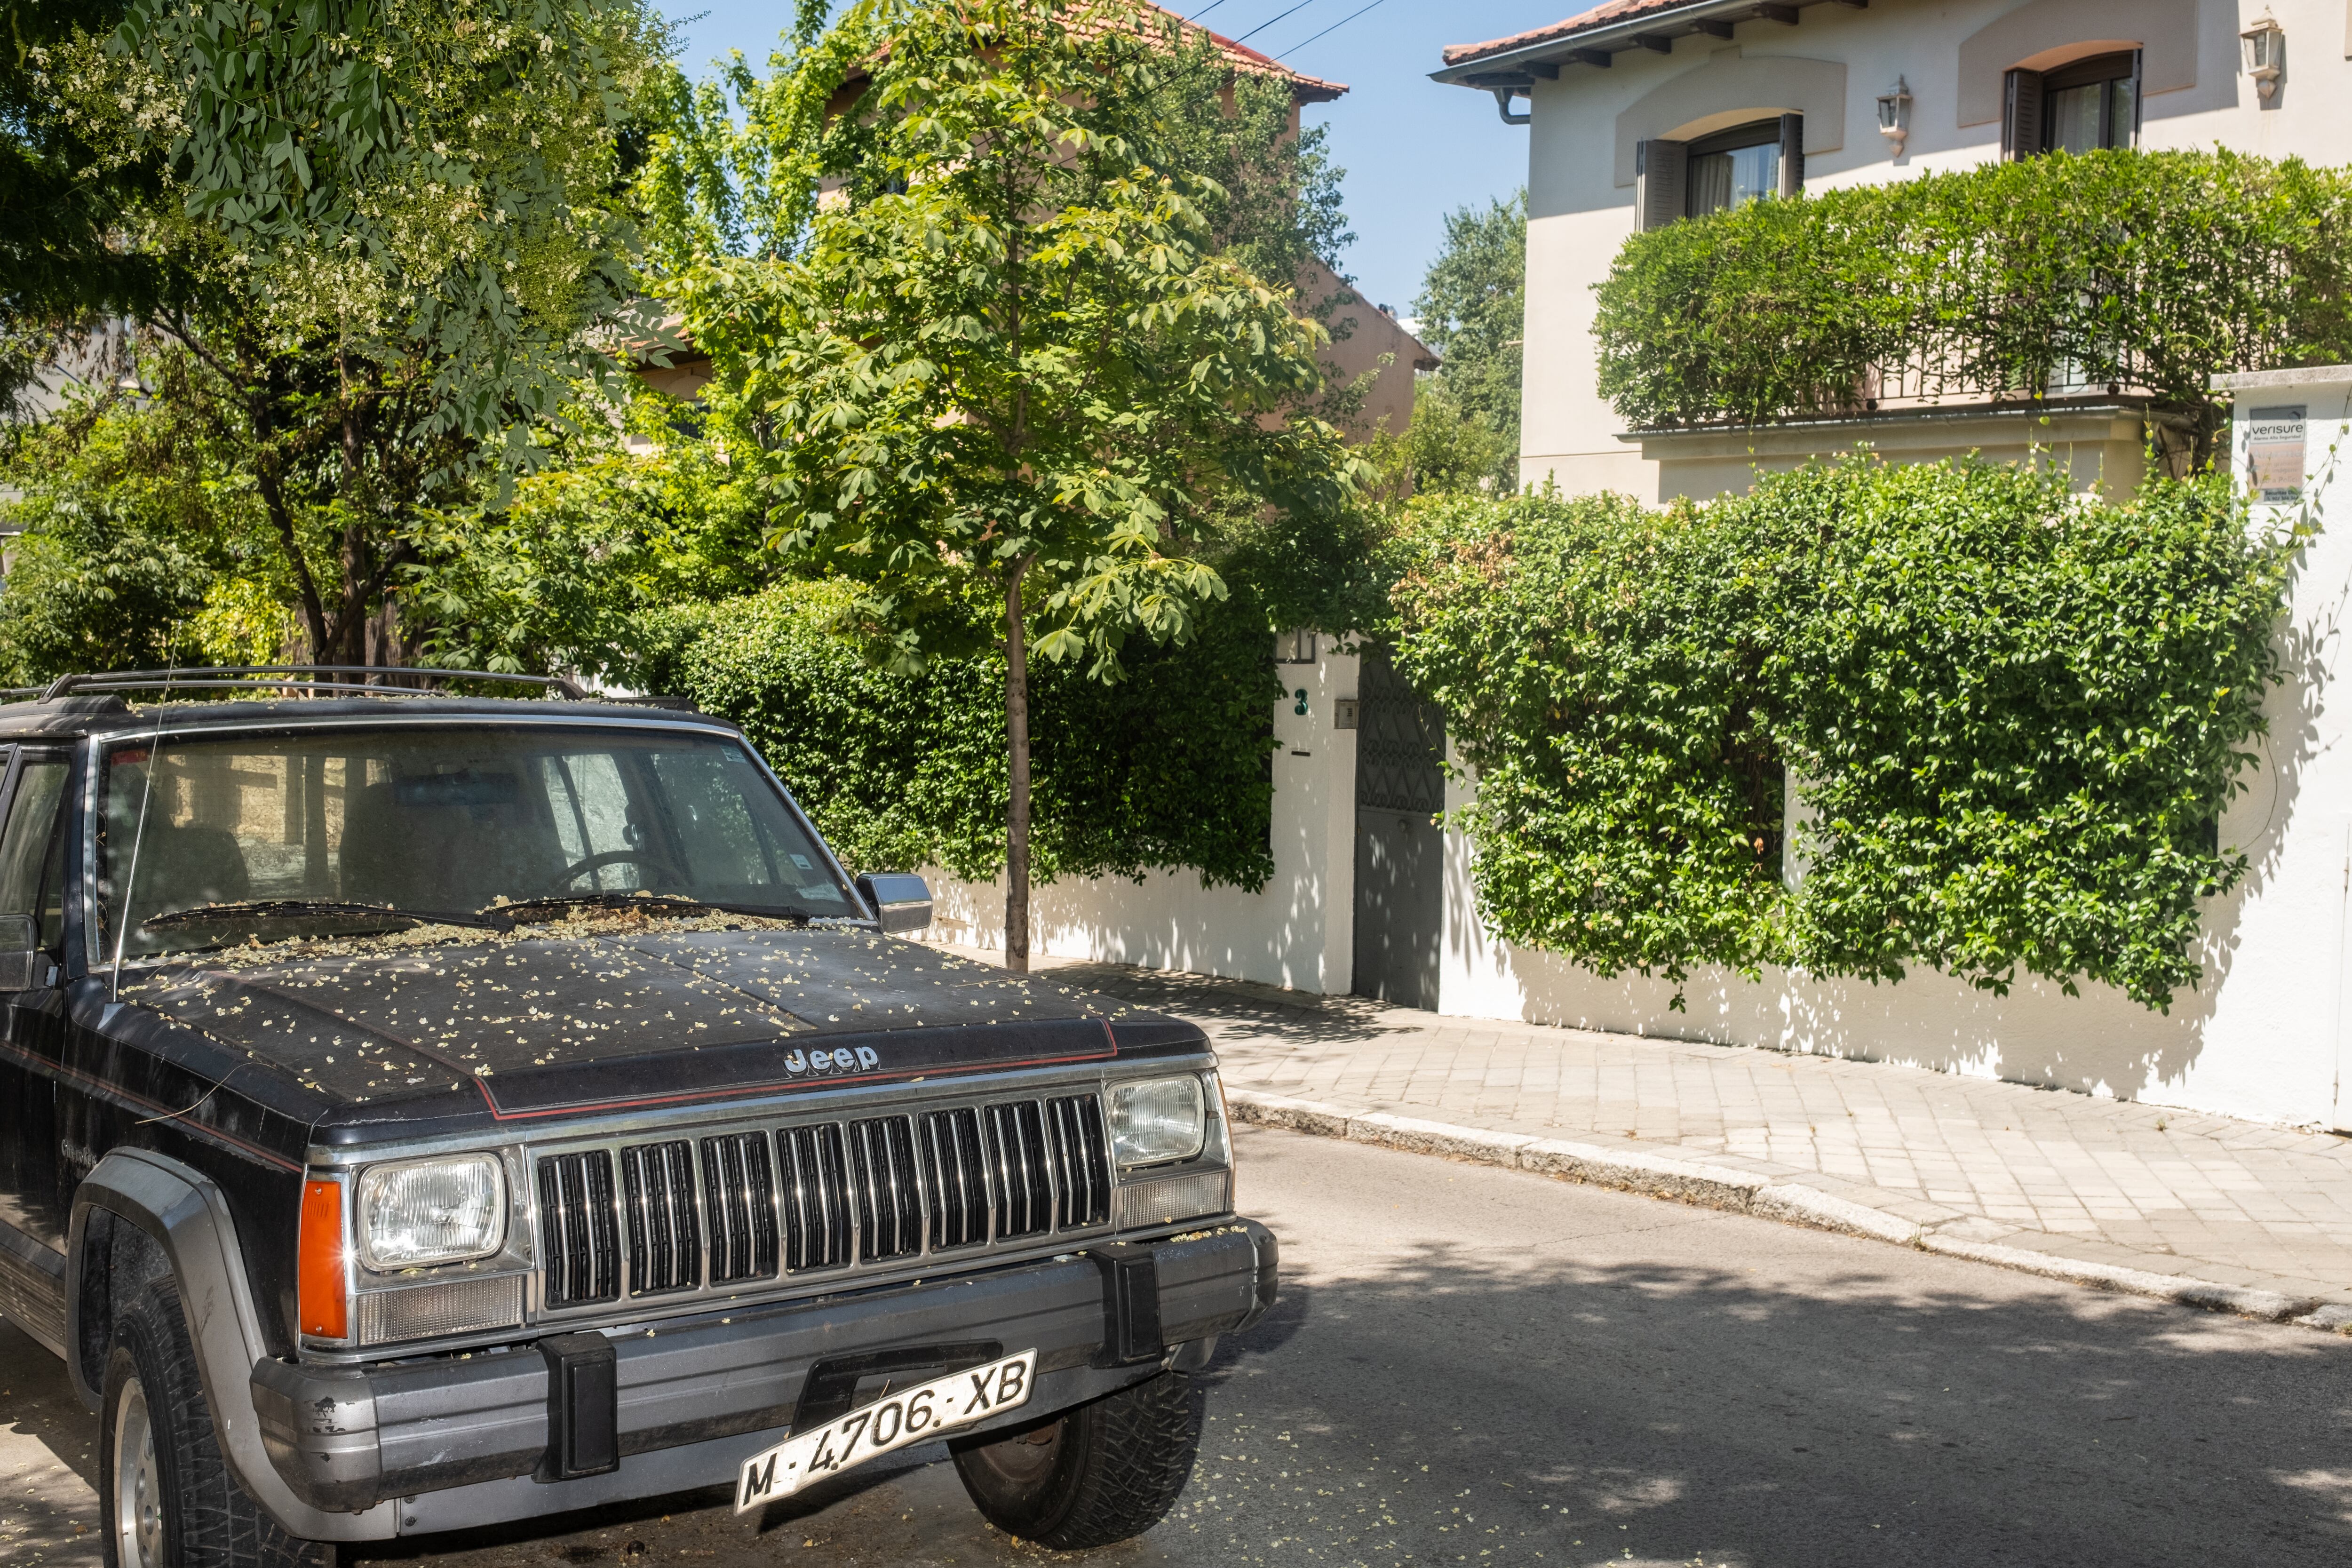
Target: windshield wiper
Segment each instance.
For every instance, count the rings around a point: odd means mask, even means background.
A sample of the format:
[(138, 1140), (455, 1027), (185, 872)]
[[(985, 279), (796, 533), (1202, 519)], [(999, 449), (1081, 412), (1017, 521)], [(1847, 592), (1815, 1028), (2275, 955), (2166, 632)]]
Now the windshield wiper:
[(709, 912), (747, 914), (807, 922), (811, 918), (807, 912), (793, 906), (757, 907), (719, 904), (685, 895), (607, 891), (578, 894), (551, 895), (486, 906), (476, 913), (487, 920), (525, 924), (558, 916), (569, 910), (582, 908), (659, 914)]
[(139, 922), (142, 930), (219, 921), (360, 917), (388, 918), (412, 926), (436, 923), (476, 925), (487, 923), (471, 915), (413, 912), (386, 906), (351, 900), (272, 900), (227, 902), (192, 907), (144, 919)]

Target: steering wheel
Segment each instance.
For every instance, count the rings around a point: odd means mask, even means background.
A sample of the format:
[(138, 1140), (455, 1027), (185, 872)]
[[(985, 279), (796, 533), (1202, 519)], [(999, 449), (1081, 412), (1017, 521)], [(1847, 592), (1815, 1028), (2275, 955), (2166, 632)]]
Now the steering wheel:
[(626, 848), (602, 852), (586, 857), (560, 873), (560, 885), (568, 886), (582, 877), (613, 863), (631, 863), (657, 867), (675, 874), (676, 868), (646, 849)]

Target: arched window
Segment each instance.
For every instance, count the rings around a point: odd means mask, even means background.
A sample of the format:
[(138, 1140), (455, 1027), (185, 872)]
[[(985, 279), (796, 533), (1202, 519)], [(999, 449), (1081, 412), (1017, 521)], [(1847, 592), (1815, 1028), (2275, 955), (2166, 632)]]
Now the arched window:
[(1727, 210), (1767, 196), (1792, 196), (1802, 189), (1804, 179), (1804, 116), (1788, 111), (1775, 118), (1749, 121), (1688, 141), (1653, 138), (1637, 143), (1635, 209), (1641, 229), (1654, 229), (1682, 219)]
[(2060, 150), (2075, 153), (2137, 145), (2140, 95), (2141, 56), (2137, 50), (2095, 56), (2045, 73), (2020, 68), (2006, 72), (2003, 135), (2003, 155), (2013, 160)]

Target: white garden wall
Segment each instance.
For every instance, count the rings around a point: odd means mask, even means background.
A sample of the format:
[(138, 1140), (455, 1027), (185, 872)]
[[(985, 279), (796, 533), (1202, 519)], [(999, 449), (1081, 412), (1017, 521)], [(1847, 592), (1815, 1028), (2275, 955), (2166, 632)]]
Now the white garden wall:
[[(1116, 879), (1071, 879), (1038, 888), (1033, 895), (1032, 952), (1218, 974), (1313, 992), (1345, 993), (1349, 988), (1352, 946), (1355, 733), (1335, 728), (1337, 699), (1355, 697), (1357, 657), (1331, 651), (1328, 638), (1318, 637), (1318, 663), (1276, 666), (1286, 689), (1307, 691), (1307, 714), (1297, 714), (1296, 697), (1276, 706), (1272, 845), (1276, 872), (1262, 893), (1202, 888), (1196, 873), (1150, 872), (1140, 884)], [(1002, 950), (1005, 884), (973, 884), (931, 868), (936, 915), (932, 939)]]
[[(2348, 889), (2352, 889), (2352, 694), (2342, 635), (2352, 570), (2352, 478), (2332, 486), (2335, 445), (2352, 426), (2352, 366), (2226, 378), (2241, 416), (2232, 444), (2236, 472), (2249, 472), (2245, 414), (2262, 407), (2305, 408), (2305, 498), (2326, 531), (2304, 552), (2282, 645), (2289, 679), (2271, 694), (2262, 764), (2222, 819), (2221, 840), (2249, 853), (2253, 869), (2236, 893), (2206, 906), (2205, 984), (2158, 1015), (2106, 986), (2084, 985), (2077, 997), (2044, 982), (2021, 984), (2004, 999), (1927, 971), (1880, 986), (1769, 970), (1755, 983), (1711, 966), (1695, 973), (1684, 989), (1685, 1011), (1671, 1008), (1674, 986), (1629, 975), (1608, 981), (1548, 954), (1515, 949), (1481, 930), (1469, 891), (1469, 846), (1449, 835), (1448, 927), (1441, 1011), (1464, 1017), (1510, 1018), (1890, 1060), (2263, 1120), (2352, 1126), (2345, 1083)], [(2257, 507), (2263, 524), (2294, 508)], [(1449, 806), (1464, 801), (1460, 784), (1449, 786)]]

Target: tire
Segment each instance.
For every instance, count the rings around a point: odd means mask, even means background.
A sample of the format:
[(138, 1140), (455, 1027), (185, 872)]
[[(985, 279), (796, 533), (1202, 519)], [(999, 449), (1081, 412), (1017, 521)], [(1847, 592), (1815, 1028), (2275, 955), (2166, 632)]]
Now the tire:
[(116, 1309), (103, 1393), (99, 1458), (103, 1568), (333, 1568), (333, 1548), (291, 1536), (237, 1486), (221, 1453), (174, 1280), (167, 1277), (148, 1281)]
[(954, 1446), (954, 1462), (969, 1496), (987, 1521), (1013, 1537), (1060, 1551), (1082, 1551), (1131, 1539), (1159, 1522), (1174, 1504), (1191, 1476), (1202, 1430), (1188, 1373), (1169, 1371), (1026, 1429)]

